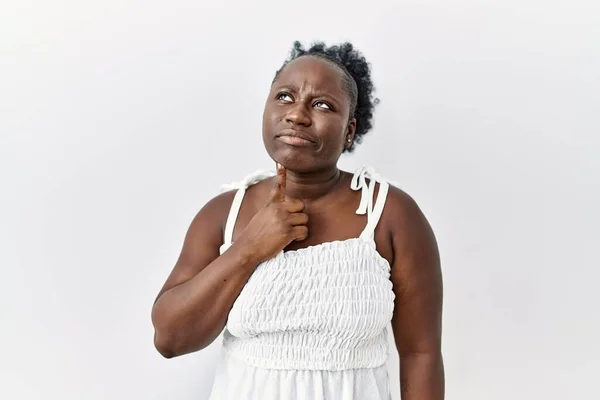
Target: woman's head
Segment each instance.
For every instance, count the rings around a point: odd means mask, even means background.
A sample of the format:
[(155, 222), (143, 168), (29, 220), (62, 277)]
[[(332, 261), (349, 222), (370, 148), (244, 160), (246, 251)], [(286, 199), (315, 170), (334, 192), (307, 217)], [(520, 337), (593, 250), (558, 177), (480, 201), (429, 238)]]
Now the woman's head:
[(276, 73), (266, 104), (263, 119), (263, 138), (267, 151), (274, 160), (297, 172), (326, 168), (336, 164), (342, 152), (351, 152), (371, 128), (373, 112), (376, 101), (372, 96), (373, 88), (370, 73), (370, 68), (364, 57), (349, 43), (328, 47), (320, 42), (305, 50), (300, 43), (296, 42), (288, 59)]

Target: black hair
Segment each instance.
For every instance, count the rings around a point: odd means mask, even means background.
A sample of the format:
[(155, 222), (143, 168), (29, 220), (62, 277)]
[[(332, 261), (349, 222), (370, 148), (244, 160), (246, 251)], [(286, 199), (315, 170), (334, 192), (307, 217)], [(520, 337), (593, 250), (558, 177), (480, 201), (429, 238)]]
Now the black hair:
[(322, 42), (314, 42), (309, 49), (305, 49), (299, 41), (295, 41), (289, 57), (275, 74), (274, 82), (289, 62), (303, 56), (312, 56), (324, 59), (339, 68), (344, 75), (344, 85), (350, 98), (350, 119), (356, 118), (356, 130), (352, 144), (343, 151), (352, 153), (356, 144), (360, 144), (364, 135), (372, 128), (372, 121), (374, 109), (379, 100), (373, 97), (374, 86), (371, 77), (370, 65), (365, 58), (351, 43), (347, 42), (337, 45), (327, 46)]

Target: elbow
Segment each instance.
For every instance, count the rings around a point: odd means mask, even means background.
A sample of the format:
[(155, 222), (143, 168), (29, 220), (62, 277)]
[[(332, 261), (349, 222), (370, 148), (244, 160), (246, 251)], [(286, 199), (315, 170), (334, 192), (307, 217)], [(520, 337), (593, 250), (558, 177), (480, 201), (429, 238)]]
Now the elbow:
[(174, 346), (167, 340), (163, 339), (163, 335), (161, 335), (157, 332), (155, 332), (154, 339), (154, 345), (156, 349), (164, 358), (169, 359), (176, 357), (178, 355), (174, 349)]
[(152, 316), (152, 320), (154, 327), (154, 345), (156, 349), (164, 358), (168, 359), (176, 357), (200, 350), (204, 348), (214, 340), (207, 340), (207, 334), (204, 330), (186, 321), (176, 321), (172, 319), (167, 319), (155, 309)]
[(164, 358), (169, 359), (191, 353), (202, 349), (207, 346), (201, 343), (194, 345), (188, 340), (186, 340), (178, 335), (156, 329), (154, 337), (154, 345), (156, 349)]
[(154, 346), (156, 349), (164, 358), (168, 359), (178, 356), (176, 349), (175, 339), (171, 329), (166, 325), (164, 319), (161, 318), (156, 307), (154, 307), (152, 311), (152, 323), (154, 327)]
[(196, 350), (198, 350), (190, 347), (191, 343), (187, 334), (171, 327), (165, 327), (155, 326), (154, 341), (154, 346), (156, 349), (164, 358), (169, 359), (187, 354)]

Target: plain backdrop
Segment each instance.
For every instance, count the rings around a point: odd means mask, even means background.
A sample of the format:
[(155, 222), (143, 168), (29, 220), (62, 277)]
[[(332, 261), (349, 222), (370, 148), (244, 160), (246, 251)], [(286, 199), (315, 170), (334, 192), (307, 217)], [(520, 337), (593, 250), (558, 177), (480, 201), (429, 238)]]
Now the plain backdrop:
[[(262, 108), (273, 74), (285, 59), (294, 40), (352, 41), (370, 60), (380, 104), (375, 114), (375, 126), (352, 156), (344, 156), (340, 166), (349, 170), (367, 163), (416, 198), (435, 230), (441, 251), (445, 286), (444, 331), (447, 395), (449, 400), (542, 399), (600, 399), (597, 379), (600, 374), (600, 300), (598, 295), (600, 235), (600, 5), (597, 1), (467, 0), (279, 2), (223, 1), (5, 1), (0, 1), (0, 399), (207, 399), (219, 353), (219, 342), (196, 354), (165, 361), (153, 348), (150, 311), (154, 298), (176, 260), (189, 222), (206, 201), (218, 193), (220, 184), (238, 180), (256, 169), (273, 167), (261, 143)], [(397, 355), (392, 351), (390, 369), (394, 398), (399, 400)]]

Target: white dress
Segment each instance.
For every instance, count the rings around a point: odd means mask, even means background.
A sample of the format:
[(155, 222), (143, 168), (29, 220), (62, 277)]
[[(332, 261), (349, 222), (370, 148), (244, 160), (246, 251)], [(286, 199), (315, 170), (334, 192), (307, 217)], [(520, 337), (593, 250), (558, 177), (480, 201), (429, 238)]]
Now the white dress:
[[(362, 191), (361, 201), (357, 214), (368, 214), (368, 222), (360, 237), (311, 246), (303, 249), (284, 252), (258, 266), (232, 306), (223, 335), (222, 358), (217, 370), (209, 400), (389, 400), (390, 394), (386, 363), (388, 355), (387, 327), (391, 320), (394, 306), (394, 295), (390, 278), (390, 264), (375, 250), (374, 231), (383, 210), (389, 185), (369, 168), (363, 167), (354, 173), (351, 188)], [(230, 246), (234, 226), (246, 188), (258, 181), (275, 174), (259, 172), (236, 184), (228, 185), (224, 189), (238, 188), (226, 226), (221, 254)], [(377, 201), (373, 199), (375, 181), (380, 183)]]

